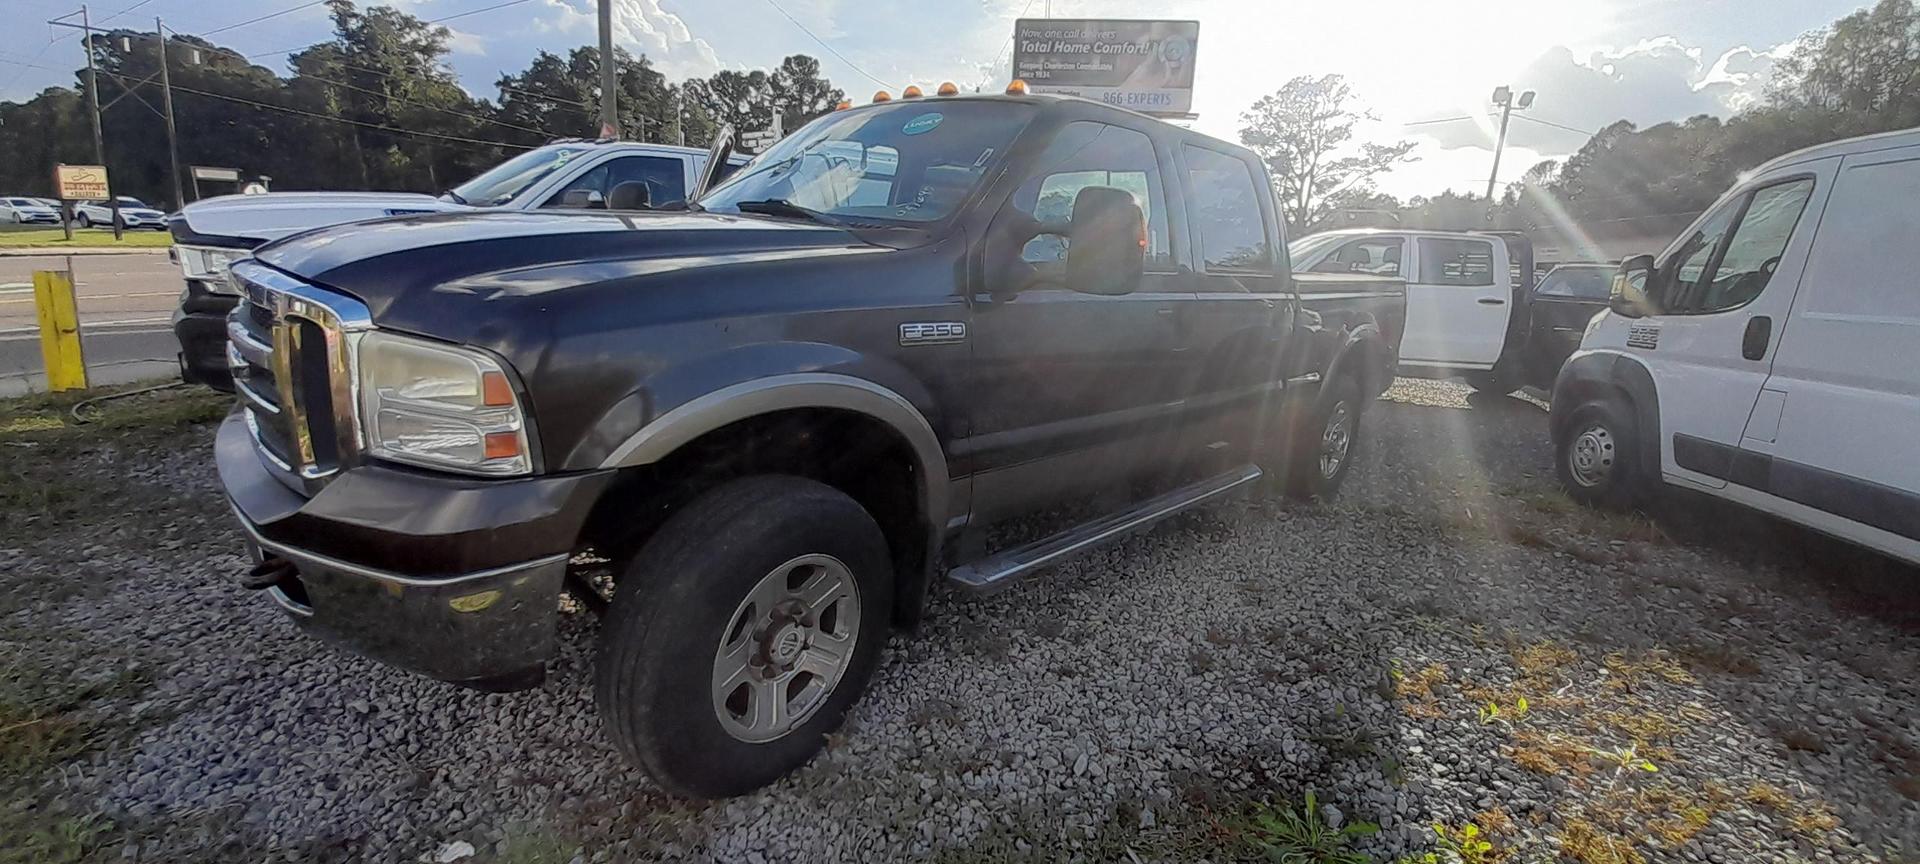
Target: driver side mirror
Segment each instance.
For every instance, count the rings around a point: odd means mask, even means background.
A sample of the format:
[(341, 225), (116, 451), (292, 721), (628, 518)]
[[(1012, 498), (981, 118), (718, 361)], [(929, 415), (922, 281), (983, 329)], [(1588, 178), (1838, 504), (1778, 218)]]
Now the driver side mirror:
[(604, 209), (605, 205), (604, 198), (598, 190), (584, 189), (573, 189), (565, 192), (562, 197), (561, 206), (565, 208), (578, 209)]
[(1143, 213), (1130, 193), (1117, 188), (1089, 186), (1078, 191), (1073, 202), (1066, 261), (1066, 287), (1077, 292), (1107, 295), (1123, 295), (1137, 290), (1143, 273), (1146, 237)]
[(1628, 318), (1640, 318), (1655, 311), (1648, 295), (1656, 273), (1654, 257), (1644, 254), (1631, 257), (1622, 262), (1613, 277), (1609, 298), (1609, 309), (1615, 314)]

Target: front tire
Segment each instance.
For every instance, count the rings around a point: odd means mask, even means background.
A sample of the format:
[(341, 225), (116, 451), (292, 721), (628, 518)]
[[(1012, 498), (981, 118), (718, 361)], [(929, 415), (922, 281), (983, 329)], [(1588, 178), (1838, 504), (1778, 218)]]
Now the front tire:
[(1359, 453), (1361, 415), (1364, 406), (1359, 380), (1349, 376), (1330, 382), (1320, 394), (1304, 420), (1293, 428), (1281, 488), (1287, 496), (1300, 500), (1331, 500), (1337, 495)]
[(697, 498), (669, 519), (626, 566), (601, 632), (595, 697), (610, 738), (619, 750), (670, 792), (689, 797), (731, 797), (765, 786), (804, 764), (817, 753), (866, 686), (888, 634), (894, 582), (885, 538), (870, 514), (851, 498), (824, 484), (798, 477), (769, 475), (733, 480)]
[(1555, 465), (1557, 478), (1569, 497), (1582, 504), (1617, 509), (1630, 508), (1641, 498), (1642, 480), (1637, 458), (1637, 432), (1629, 413), (1616, 402), (1599, 401), (1583, 405), (1574, 411), (1566, 426), (1566, 433), (1555, 444)]
[(83, 229), (92, 227), (92, 223), (88, 215), (84, 213), (80, 213), (76, 219), (78, 226)]

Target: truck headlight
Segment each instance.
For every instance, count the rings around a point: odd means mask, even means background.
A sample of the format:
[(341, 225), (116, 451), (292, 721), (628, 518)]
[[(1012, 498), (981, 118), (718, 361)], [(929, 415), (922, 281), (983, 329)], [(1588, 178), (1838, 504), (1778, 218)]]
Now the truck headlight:
[(228, 277), (228, 271), (234, 262), (251, 254), (248, 250), (228, 248), (185, 246), (174, 246), (174, 252), (186, 278), (205, 282), (210, 292), (228, 294), (239, 294), (238, 290)]
[(357, 352), (362, 416), (369, 455), (402, 463), (493, 476), (523, 475), (532, 470), (524, 413), (501, 363), (481, 352), (375, 330), (360, 337)]

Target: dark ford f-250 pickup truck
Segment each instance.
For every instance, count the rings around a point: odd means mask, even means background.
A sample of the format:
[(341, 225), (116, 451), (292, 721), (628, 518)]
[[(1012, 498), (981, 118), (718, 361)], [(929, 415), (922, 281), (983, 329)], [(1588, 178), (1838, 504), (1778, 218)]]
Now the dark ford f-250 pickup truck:
[[(551, 653), (562, 591), (602, 614), (596, 696), (612, 740), (670, 790), (701, 797), (740, 794), (806, 762), (865, 686), (890, 629), (915, 623), (933, 578), (985, 590), (1244, 485), (1330, 496), (1352, 465), (1362, 410), (1389, 382), (1404, 309), (1397, 281), (1291, 275), (1264, 167), (1249, 151), (1122, 110), (1070, 98), (1013, 95), (904, 100), (834, 112), (801, 128), (684, 211), (462, 213), (404, 217), (324, 228), (278, 240), (231, 269), (246, 298), (227, 325), (240, 405), (217, 436), (218, 472), (259, 561), (243, 583), (266, 591), (314, 636), (416, 672), (481, 688), (533, 686)], [(1083, 511), (1098, 511), (1033, 543), (992, 549), (986, 529), (1013, 516)]]

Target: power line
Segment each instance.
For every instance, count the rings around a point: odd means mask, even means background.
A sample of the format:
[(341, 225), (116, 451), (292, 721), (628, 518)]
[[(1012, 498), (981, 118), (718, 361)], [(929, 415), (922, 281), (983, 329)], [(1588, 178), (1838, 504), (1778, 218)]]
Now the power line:
[(823, 48), (862, 75), (886, 88), (893, 89), (893, 85), (878, 78), (865, 70), (843, 55), (790, 14), (774, 0), (766, 0), (767, 3), (805, 33)]
[[(1007, 42), (989, 69), (989, 75), (994, 74), (993, 70), (997, 69), (1017, 39), (1017, 31)], [(1018, 20), (1025, 17), (1030, 10), (1034, 0), (1029, 0), (1023, 8), (1020, 15), (1016, 17), (1016, 26)]]
[(1514, 114), (1515, 118), (1530, 122), (1584, 135), (1591, 137), (1597, 135), (1597, 132), (1578, 128), (1536, 118), (1523, 114)]
[(132, 5), (122, 9), (102, 19), (100, 23), (105, 23), (137, 9), (154, 1), (152, 0), (140, 0)]
[(312, 0), (301, 4), (264, 15), (209, 30), (202, 34), (203, 37), (247, 26), (325, 3), (328, 0)]
[(1456, 122), (1464, 120), (1473, 120), (1478, 118), (1471, 115), (1464, 115), (1462, 116), (1415, 121), (1401, 124), (1404, 127), (1418, 126), (1445, 123)]
[[(483, 123), (488, 123), (546, 138), (554, 137), (549, 132), (503, 121), (493, 118), (414, 100), (408, 97), (375, 90), (295, 70), (291, 81), (303, 78), (326, 84), (385, 98), (391, 100)], [(215, 46), (212, 50), (243, 60), (248, 58), (236, 52)], [(192, 35), (175, 31), (175, 35)], [(388, 72), (379, 72), (384, 75), (393, 76)]]
[(23, 68), (7, 81), (5, 85), (0, 85), (0, 93), (9, 90), (32, 68), (46, 69), (50, 67), (33, 65), (56, 43), (68, 37), (64, 35), (56, 35), (43, 44), (31, 57), (27, 63), (20, 63), (10, 60)]
[(253, 107), (335, 122), (349, 124), (391, 133), (451, 141), (465, 144), (526, 150), (532, 148), (528, 146), (388, 126), (265, 103), (252, 100), (175, 85), (174, 90), (181, 92), (248, 105)]
[(520, 5), (531, 0), (508, 0), (494, 5), (424, 21), (425, 24), (434, 24), (509, 7)]

